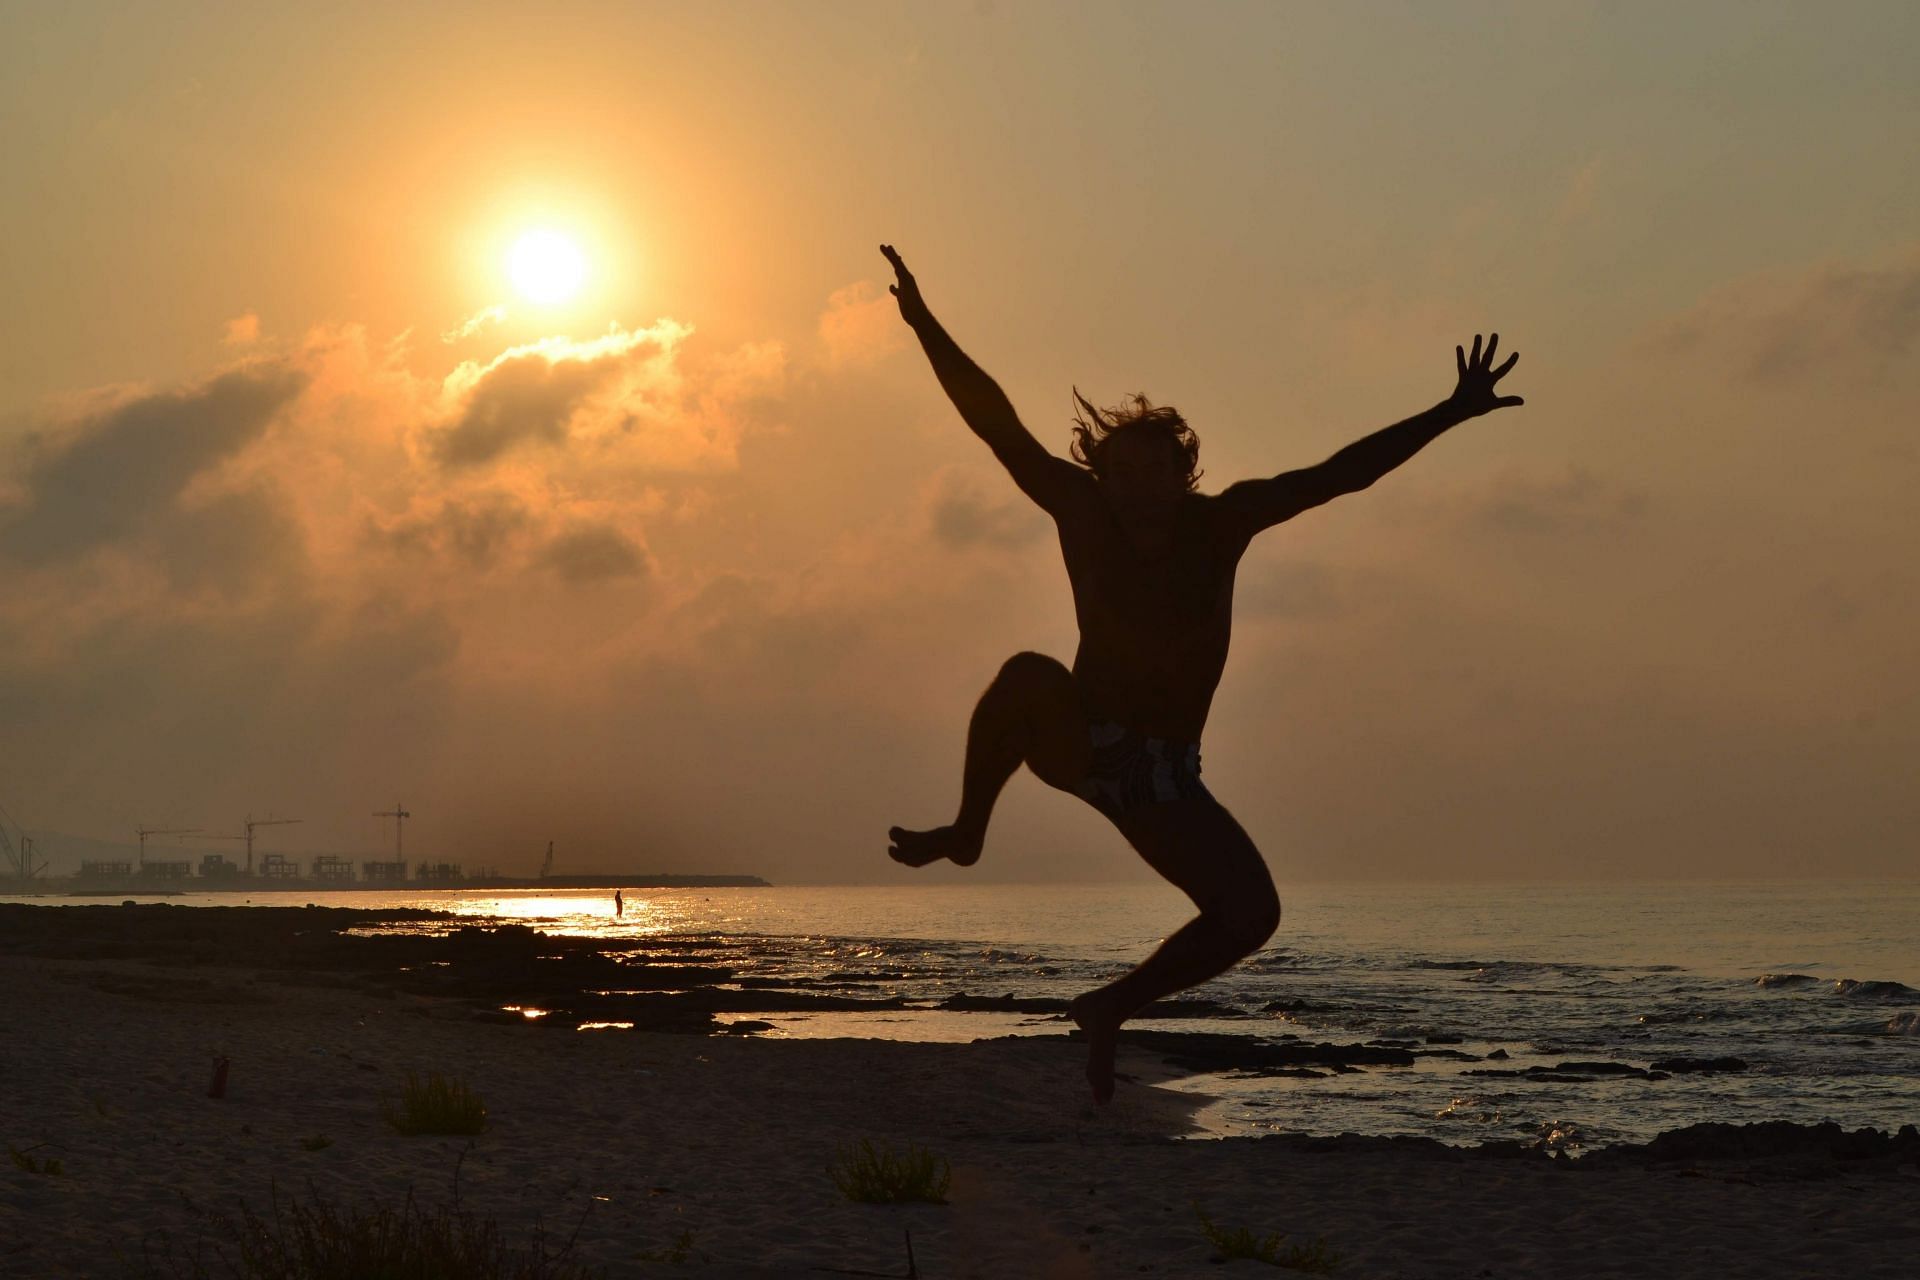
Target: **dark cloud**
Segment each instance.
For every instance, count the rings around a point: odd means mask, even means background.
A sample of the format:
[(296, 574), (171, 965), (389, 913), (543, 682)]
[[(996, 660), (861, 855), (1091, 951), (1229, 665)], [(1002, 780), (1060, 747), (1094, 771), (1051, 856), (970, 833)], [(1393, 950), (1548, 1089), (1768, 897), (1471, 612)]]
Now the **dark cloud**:
[(174, 587), (185, 590), (211, 589), (234, 599), (301, 574), (306, 567), (305, 540), (301, 527), (289, 514), (284, 499), (271, 490), (259, 489), (221, 495), (170, 514), (155, 530), (155, 550)]
[(58, 561), (140, 535), (170, 515), (182, 490), (197, 476), (254, 441), (306, 383), (305, 375), (282, 366), (259, 366), (227, 373), (193, 390), (149, 395), (128, 401), (71, 430), (44, 433), (35, 438), (24, 478), (26, 510), (0, 528), (0, 548), (29, 563)]
[(750, 686), (747, 676), (778, 672), (780, 683), (799, 689), (828, 688), (862, 635), (864, 619), (847, 613), (801, 608), (779, 600), (774, 581), (730, 572), (718, 575), (676, 610), (676, 621), (686, 624), (693, 646), (708, 670), (739, 673), (730, 685), (735, 693)]
[[(987, 496), (978, 478), (964, 472), (949, 470), (938, 476), (929, 495), (930, 525), (936, 538), (950, 547), (961, 548), (980, 546), (1008, 549), (1024, 546), (1037, 540), (1047, 531), (1047, 521), (1017, 489), (1008, 497), (996, 499)], [(1005, 486), (1012, 491), (1011, 480)]]
[(584, 584), (616, 578), (643, 576), (650, 571), (645, 549), (617, 528), (606, 524), (582, 524), (554, 538), (542, 552), (540, 560), (568, 583)]
[(1772, 314), (1759, 317), (1748, 369), (1756, 379), (1795, 377), (1815, 363), (1853, 356), (1881, 369), (1903, 355), (1920, 335), (1920, 260), (1888, 267), (1836, 269), (1807, 281)]
[(635, 353), (630, 349), (592, 359), (552, 359), (538, 352), (506, 358), (489, 369), (473, 389), (457, 422), (435, 441), (436, 458), (448, 467), (466, 467), (488, 462), (524, 441), (559, 443), (565, 440), (569, 421), (585, 399), (603, 386)]
[(453, 555), (477, 570), (493, 567), (504, 552), (532, 523), (532, 516), (521, 501), (506, 493), (483, 493), (470, 498), (450, 498), (429, 514), (403, 516), (390, 522), (374, 524), (369, 531), (370, 539), (402, 554)]
[(1497, 480), (1492, 489), (1471, 510), (1469, 520), (1479, 528), (1503, 535), (1557, 535), (1571, 532), (1623, 527), (1644, 517), (1650, 501), (1642, 490), (1620, 485), (1578, 464), (1571, 464), (1562, 474), (1546, 477), (1510, 475)]
[(291, 804), (310, 824), (299, 833), (326, 844), (340, 839), (345, 815), (384, 806), (364, 803), (418, 778), (449, 731), (452, 663), (461, 635), (445, 610), (392, 596), (342, 608), (295, 592), (255, 607), (166, 611), (137, 607), (75, 621), (50, 644), (0, 647), (0, 714), (13, 707), (32, 717), (32, 740), (3, 761), (14, 778), (30, 768), (36, 812), (68, 811), (61, 824), (82, 823), (104, 834), (139, 821), (182, 819), (211, 828), (277, 803)]
[(459, 628), (441, 605), (419, 607), (390, 594), (364, 601), (352, 613), (344, 638), (326, 653), (327, 683), (338, 682), (368, 689), (403, 684), (440, 671), (453, 661), (463, 640)]
[(1647, 346), (1681, 353), (1725, 353), (1741, 376), (1761, 384), (1779, 384), (1833, 367), (1853, 379), (1877, 379), (1896, 367), (1920, 339), (1920, 253), (1909, 251), (1903, 258), (1879, 265), (1826, 267), (1788, 280), (1747, 280), (1719, 290), (1654, 333)]
[(1347, 606), (1335, 571), (1323, 563), (1292, 561), (1275, 564), (1249, 564), (1242, 569), (1235, 591), (1235, 614), (1248, 618), (1308, 619), (1335, 616), (1345, 611)]

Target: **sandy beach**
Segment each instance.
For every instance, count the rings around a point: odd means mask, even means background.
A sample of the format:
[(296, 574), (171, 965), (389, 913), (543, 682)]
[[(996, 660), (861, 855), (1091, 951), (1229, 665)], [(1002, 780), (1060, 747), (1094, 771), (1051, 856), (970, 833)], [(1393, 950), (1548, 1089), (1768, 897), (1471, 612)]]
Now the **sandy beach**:
[[(269, 1209), (272, 1191), (333, 1201), (444, 1204), (496, 1220), (512, 1235), (537, 1223), (581, 1260), (615, 1275), (799, 1276), (846, 1272), (906, 1276), (905, 1230), (921, 1277), (1219, 1275), (1193, 1205), (1222, 1226), (1322, 1240), (1343, 1259), (1338, 1275), (1373, 1277), (1678, 1276), (1909, 1276), (1920, 1245), (1918, 1143), (1896, 1140), (1836, 1160), (1813, 1134), (1794, 1153), (1616, 1151), (1576, 1160), (1449, 1148), (1420, 1140), (1188, 1139), (1196, 1097), (1163, 1086), (1170, 1067), (1137, 1046), (1123, 1050), (1121, 1069), (1133, 1076), (1107, 1109), (1087, 1103), (1079, 1047), (1063, 1036), (939, 1045), (637, 1030), (582, 1031), (477, 1018), (475, 1001), (409, 991), (324, 969), (288, 967), (284, 955), (186, 965), (175, 955), (81, 959), (17, 938), (0, 958), (0, 1072), (8, 1083), (3, 1141), (25, 1158), (0, 1162), (0, 1275), (34, 1277), (162, 1274), (207, 1228), (204, 1210)], [(952, 1162), (947, 1205), (875, 1206), (848, 1202), (826, 1172), (838, 1149), (862, 1137), (898, 1148), (917, 1142)], [(382, 1117), (410, 1071), (457, 1074), (485, 1099), (490, 1123), (478, 1138), (403, 1136)], [(207, 1096), (215, 1055), (230, 1060), (224, 1098)], [(1233, 1274), (1291, 1274), (1239, 1260)]]

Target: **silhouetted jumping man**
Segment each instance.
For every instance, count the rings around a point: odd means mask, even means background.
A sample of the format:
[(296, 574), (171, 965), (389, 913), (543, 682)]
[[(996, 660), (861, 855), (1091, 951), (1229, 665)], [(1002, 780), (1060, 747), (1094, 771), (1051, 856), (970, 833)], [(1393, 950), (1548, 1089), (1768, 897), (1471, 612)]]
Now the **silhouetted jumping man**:
[(966, 866), (978, 861), (993, 804), (1023, 761), (1042, 782), (1085, 799), (1109, 818), (1144, 860), (1191, 899), (1200, 912), (1131, 972), (1071, 1001), (1071, 1015), (1089, 1040), (1087, 1075), (1097, 1102), (1111, 1098), (1116, 1033), (1122, 1023), (1147, 1004), (1215, 977), (1262, 946), (1278, 927), (1281, 905), (1261, 855), (1242, 828), (1201, 782), (1199, 740), (1228, 653), (1235, 568), (1255, 535), (1340, 495), (1365, 489), (1448, 429), (1472, 417), (1524, 402), (1493, 390), (1518, 357), (1492, 368), (1498, 335), (1456, 353), (1458, 384), (1448, 400), (1339, 450), (1319, 465), (1234, 484), (1218, 495), (1197, 493), (1197, 439), (1180, 414), (1140, 396), (1105, 412), (1078, 396), (1071, 461), (1051, 455), (1027, 430), (997, 383), (964, 354), (929, 311), (914, 277), (892, 246), (880, 246), (898, 276), (892, 291), (953, 405), (1027, 495), (1054, 519), (1072, 590), (1081, 640), (1071, 669), (1040, 653), (1017, 653), (1004, 664), (973, 712), (968, 731), (960, 806), (953, 824), (921, 832), (892, 827), (890, 856), (913, 867), (945, 858)]

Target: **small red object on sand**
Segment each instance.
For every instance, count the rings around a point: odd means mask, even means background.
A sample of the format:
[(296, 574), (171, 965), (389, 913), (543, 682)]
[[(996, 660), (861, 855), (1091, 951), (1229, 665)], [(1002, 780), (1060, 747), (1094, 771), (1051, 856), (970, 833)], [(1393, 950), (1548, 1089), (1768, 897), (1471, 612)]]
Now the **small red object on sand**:
[(215, 1056), (213, 1064), (213, 1072), (207, 1096), (213, 1098), (223, 1098), (225, 1094), (230, 1060), (224, 1056)]

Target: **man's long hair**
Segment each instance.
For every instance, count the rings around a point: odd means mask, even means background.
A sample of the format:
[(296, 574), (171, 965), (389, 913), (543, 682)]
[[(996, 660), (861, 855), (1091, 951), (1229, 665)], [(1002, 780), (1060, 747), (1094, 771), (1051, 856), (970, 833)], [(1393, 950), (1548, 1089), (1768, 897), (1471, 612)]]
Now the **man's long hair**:
[(1170, 406), (1155, 406), (1142, 394), (1127, 396), (1121, 405), (1102, 410), (1080, 395), (1076, 387), (1072, 393), (1079, 408), (1075, 411), (1071, 455), (1075, 461), (1098, 476), (1101, 471), (1101, 457), (1108, 442), (1118, 433), (1140, 431), (1157, 435), (1185, 461), (1187, 492), (1195, 491), (1202, 473), (1197, 464), (1199, 443), (1195, 434), (1180, 413)]

